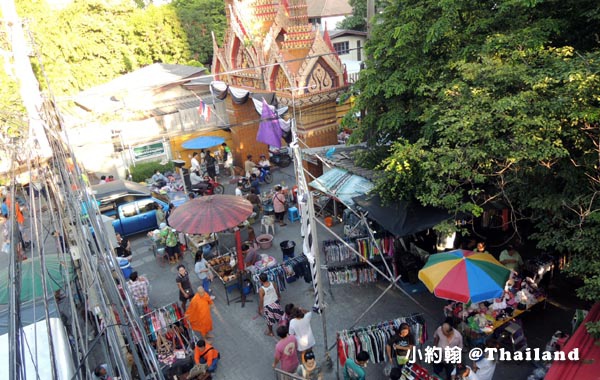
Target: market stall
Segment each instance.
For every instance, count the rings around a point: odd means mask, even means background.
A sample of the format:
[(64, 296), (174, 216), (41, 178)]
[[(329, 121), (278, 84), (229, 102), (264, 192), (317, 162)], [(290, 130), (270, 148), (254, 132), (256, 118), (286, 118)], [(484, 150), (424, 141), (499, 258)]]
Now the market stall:
[[(235, 252), (222, 254), (207, 261), (211, 267), (209, 267), (213, 274), (225, 288), (226, 301), (228, 305), (233, 301), (240, 300), (242, 295), (246, 296), (250, 293), (252, 288), (248, 282), (250, 275), (246, 270), (240, 270), (236, 262)], [(229, 294), (236, 289), (241, 292), (240, 297), (232, 299), (231, 300)], [(242, 285), (240, 288), (240, 281)]]
[(504, 330), (508, 330), (515, 337), (519, 337), (518, 341), (510, 341), (518, 350), (526, 348), (526, 342), (519, 325), (511, 322), (519, 315), (545, 300), (544, 294), (537, 286), (534, 281), (521, 279), (511, 274), (512, 272), (489, 254), (463, 250), (455, 250), (431, 255), (423, 269), (419, 273), (419, 278), (431, 292), (439, 298), (453, 301), (444, 308), (445, 316), (453, 318), (456, 326), (463, 335), (467, 344), (474, 345), (484, 342), (487, 337), (495, 332), (498, 338)]
[(234, 278), (220, 278), (227, 290), (229, 283), (237, 280), (237, 287), (240, 292), (240, 299), (243, 307), (246, 301), (244, 281), (247, 275), (244, 270), (244, 259), (242, 253), (242, 240), (239, 226), (244, 224), (253, 211), (252, 204), (244, 198), (230, 195), (212, 195), (194, 199), (183, 204), (172, 213), (169, 219), (170, 225), (178, 231), (194, 235), (203, 235), (232, 230), (235, 236), (235, 247), (226, 247), (229, 255), (235, 257), (235, 261), (239, 275)]
[[(410, 327), (410, 331), (413, 335), (416, 345), (421, 346), (427, 339), (427, 333), (424, 319), (422, 314), (418, 313), (407, 317), (401, 317), (391, 320), (383, 321), (367, 326), (354, 328), (338, 331), (336, 334), (336, 342), (338, 358), (337, 363), (337, 369), (344, 366), (347, 358), (355, 358), (360, 351), (366, 351), (378, 354), (376, 355), (371, 355), (370, 361), (373, 363), (387, 363), (388, 359), (386, 356), (386, 343), (395, 333), (395, 329), (399, 328), (402, 323), (407, 323)], [(373, 336), (380, 337), (377, 339), (372, 339)]]

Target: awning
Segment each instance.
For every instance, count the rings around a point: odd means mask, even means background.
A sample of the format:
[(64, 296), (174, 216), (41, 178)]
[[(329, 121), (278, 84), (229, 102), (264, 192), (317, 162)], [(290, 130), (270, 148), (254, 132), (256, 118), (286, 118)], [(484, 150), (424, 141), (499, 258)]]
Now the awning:
[(92, 186), (92, 190), (98, 201), (107, 198), (116, 199), (127, 195), (142, 196), (151, 196), (152, 194), (151, 190), (145, 186), (135, 182), (120, 180), (115, 180), (104, 184), (100, 184)]
[(367, 212), (367, 217), (373, 220), (388, 231), (398, 237), (405, 236), (423, 231), (451, 218), (447, 211), (432, 207), (425, 207), (419, 204), (406, 201), (397, 201), (383, 207), (381, 199), (378, 195), (361, 195), (353, 198), (354, 203)]
[(567, 354), (575, 348), (579, 349), (579, 361), (566, 361), (554, 362), (544, 378), (546, 380), (555, 380), (570, 379), (587, 380), (598, 379), (600, 371), (600, 346), (595, 344), (595, 340), (587, 331), (585, 325), (588, 322), (593, 322), (600, 321), (600, 303), (596, 303), (564, 347), (563, 351)]
[(339, 200), (347, 206), (352, 206), (354, 203), (353, 198), (367, 193), (374, 188), (374, 184), (365, 178), (351, 173), (345, 170), (337, 168), (333, 168), (317, 179), (311, 182), (309, 185), (318, 190)]

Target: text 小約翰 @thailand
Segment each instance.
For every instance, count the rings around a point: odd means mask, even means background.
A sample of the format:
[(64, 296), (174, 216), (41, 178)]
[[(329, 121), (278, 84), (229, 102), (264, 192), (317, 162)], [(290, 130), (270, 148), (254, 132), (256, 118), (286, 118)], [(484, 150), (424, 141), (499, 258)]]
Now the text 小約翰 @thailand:
[[(512, 351), (502, 348), (480, 348), (476, 347), (469, 350), (467, 355), (470, 360), (477, 361), (483, 357), (489, 360), (510, 361), (520, 362), (525, 361), (580, 361), (579, 349), (575, 348), (570, 351), (549, 351), (536, 348), (528, 348), (518, 351)], [(444, 348), (431, 346), (427, 346), (422, 349), (413, 347), (409, 355), (409, 362), (413, 363), (420, 361), (431, 364), (435, 364), (444, 362), (454, 364), (460, 364), (462, 361), (462, 349), (459, 347), (446, 347)]]

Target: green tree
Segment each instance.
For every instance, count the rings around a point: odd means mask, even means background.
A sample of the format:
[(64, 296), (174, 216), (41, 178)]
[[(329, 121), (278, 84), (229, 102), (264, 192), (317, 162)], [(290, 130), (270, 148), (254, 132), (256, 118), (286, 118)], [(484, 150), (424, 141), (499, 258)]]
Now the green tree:
[[(351, 16), (347, 16), (344, 20), (337, 24), (336, 29), (344, 29), (360, 31), (367, 31), (367, 0), (349, 0), (349, 4), (353, 9), (353, 13)], [(375, 0), (375, 7), (376, 11), (382, 8), (384, 3), (380, 0)]]
[(140, 8), (130, 1), (76, 0), (63, 9), (51, 10), (44, 1), (19, 0), (17, 4), (21, 15), (30, 20), (28, 25), (35, 42), (35, 52), (40, 55), (32, 60), (43, 88), (49, 86), (56, 95), (69, 95), (90, 87), (104, 83), (118, 76), (153, 63), (169, 63), (201, 65), (193, 60), (186, 33), (182, 27), (176, 10), (171, 5)]
[[(596, 237), (599, 233), (600, 145), (600, 54), (593, 30), (598, 30), (600, 17), (596, 3), (590, 0), (546, 1), (514, 0), (506, 2), (465, 0), (396, 0), (389, 4), (374, 27), (373, 37), (366, 47), (370, 59), (354, 87), (356, 106), (343, 121), (356, 129), (354, 140), (364, 140), (374, 147), (362, 158), (364, 162), (379, 162), (384, 175), (377, 184), (384, 199), (417, 199), (423, 203), (477, 216), (491, 202), (501, 202), (509, 207), (514, 220), (527, 220), (535, 226), (534, 238), (540, 248), (572, 253), (573, 257), (569, 270), (586, 282), (577, 294), (588, 300), (600, 299), (600, 269)], [(352, 117), (360, 109), (365, 116), (359, 122)]]
[(219, 42), (223, 41), (227, 24), (225, 12), (225, 5), (222, 0), (175, 0), (171, 5), (176, 9), (178, 17), (187, 35), (193, 59), (207, 65), (212, 64), (213, 50), (212, 32), (217, 40)]

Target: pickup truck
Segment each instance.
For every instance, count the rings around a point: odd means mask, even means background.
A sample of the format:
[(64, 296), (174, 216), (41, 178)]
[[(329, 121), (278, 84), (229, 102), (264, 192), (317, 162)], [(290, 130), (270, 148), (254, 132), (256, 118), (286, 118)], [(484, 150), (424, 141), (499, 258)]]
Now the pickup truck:
[(165, 213), (169, 210), (169, 199), (157, 194), (154, 194), (141, 185), (135, 183), (124, 181), (116, 181), (110, 183), (93, 186), (92, 189), (96, 195), (96, 199), (100, 202), (100, 210), (102, 214), (114, 219), (112, 224), (116, 233), (126, 236), (155, 229), (157, 228), (155, 204), (159, 204)]

